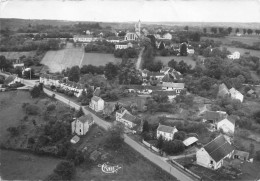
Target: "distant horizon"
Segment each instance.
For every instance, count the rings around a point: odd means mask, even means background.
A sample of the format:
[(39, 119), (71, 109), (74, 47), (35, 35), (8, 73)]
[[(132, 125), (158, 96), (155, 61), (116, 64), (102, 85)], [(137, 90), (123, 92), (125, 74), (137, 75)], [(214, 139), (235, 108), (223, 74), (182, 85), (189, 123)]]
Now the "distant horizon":
[(217, 22), (225, 23), (229, 22), (238, 23), (260, 23), (260, 0), (209, 0), (140, 0), (79, 0), (16, 0), (8, 0), (0, 2), (0, 18), (11, 18), (32, 19), (53, 20), (76, 21), (110, 22), (134, 22), (140, 19), (144, 22), (184, 22), (219, 23)]

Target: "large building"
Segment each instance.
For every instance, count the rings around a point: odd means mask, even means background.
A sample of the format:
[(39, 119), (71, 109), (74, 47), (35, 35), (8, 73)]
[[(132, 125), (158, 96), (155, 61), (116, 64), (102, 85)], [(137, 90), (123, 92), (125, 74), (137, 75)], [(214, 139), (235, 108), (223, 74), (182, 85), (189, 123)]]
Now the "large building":
[(136, 41), (140, 38), (141, 34), (141, 22), (140, 19), (136, 25), (135, 23), (135, 32), (130, 32), (126, 33), (125, 38), (124, 40), (127, 41)]

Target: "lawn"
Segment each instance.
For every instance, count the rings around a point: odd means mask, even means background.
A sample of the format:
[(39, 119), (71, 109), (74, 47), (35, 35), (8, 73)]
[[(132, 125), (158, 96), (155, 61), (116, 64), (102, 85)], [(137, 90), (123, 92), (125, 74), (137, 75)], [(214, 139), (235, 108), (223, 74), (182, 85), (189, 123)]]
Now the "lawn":
[(29, 56), (33, 57), (36, 53), (35, 51), (29, 51), (27, 52), (0, 52), (0, 55), (2, 55), (6, 57), (6, 59), (18, 59), (22, 56), (25, 55), (23, 56), (29, 57)]
[(0, 179), (7, 180), (44, 180), (48, 175), (52, 173), (53, 170), (56, 166), (60, 159), (52, 158), (48, 157), (38, 156), (32, 154), (21, 152), (6, 150), (0, 150), (1, 155), (0, 158), (0, 173), (1, 177)]
[(104, 65), (105, 65), (110, 62), (115, 63), (120, 63), (121, 61), (121, 59), (119, 58), (115, 58), (113, 54), (96, 53), (85, 53), (84, 56), (81, 66), (90, 64), (93, 65), (97, 66)]
[(56, 51), (48, 51), (45, 55), (41, 62), (42, 64), (46, 65), (48, 70), (51, 72), (58, 72), (62, 70), (62, 69), (66, 69), (67, 67), (71, 67), (76, 65), (80, 66), (82, 60), (84, 55), (84, 50), (81, 48), (80, 48), (72, 47), (74, 46), (70, 43), (68, 43), (66, 47), (64, 49)]
[(157, 56), (156, 55), (155, 60), (159, 61), (157, 60), (161, 60), (161, 61), (164, 65), (168, 65), (168, 62), (173, 59), (178, 62), (180, 62), (182, 60), (189, 65), (191, 65), (193, 69), (195, 67), (196, 63), (191, 56), (169, 56), (165, 57), (161, 56)]

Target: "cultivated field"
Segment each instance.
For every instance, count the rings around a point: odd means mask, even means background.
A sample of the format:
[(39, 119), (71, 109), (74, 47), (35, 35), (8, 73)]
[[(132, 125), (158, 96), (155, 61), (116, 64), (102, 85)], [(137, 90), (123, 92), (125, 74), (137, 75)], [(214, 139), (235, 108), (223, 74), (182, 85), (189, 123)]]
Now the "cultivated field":
[(71, 43), (68, 43), (66, 47), (66, 48), (56, 51), (48, 51), (45, 55), (41, 62), (42, 64), (46, 65), (48, 70), (51, 72), (58, 72), (62, 70), (68, 68), (66, 67), (71, 67), (76, 65), (80, 65), (84, 55), (84, 50), (81, 48), (79, 48), (73, 47)]
[(0, 164), (1, 162), (0, 169), (0, 173), (1, 177), (0, 179), (7, 180), (42, 180), (46, 179), (47, 176), (51, 174), (56, 166), (60, 160), (60, 159), (53, 158), (40, 156), (36, 156), (32, 154), (7, 150), (0, 150)]
[(27, 52), (0, 52), (0, 55), (2, 55), (6, 57), (6, 59), (17, 59), (22, 56), (31, 57), (32, 57), (37, 53), (34, 51), (31, 51)]
[(118, 63), (121, 62), (121, 59), (117, 58), (115, 58), (113, 54), (94, 53), (85, 53), (84, 56), (84, 58), (82, 62), (81, 66), (90, 64), (93, 65), (97, 66), (104, 65), (105, 65), (110, 62), (114, 63)]
[(189, 65), (191, 65), (193, 69), (195, 67), (196, 63), (192, 58), (191, 56), (171, 56), (165, 57), (161, 56), (157, 56), (156, 55), (155, 60), (159, 61), (157, 60), (161, 60), (161, 61), (164, 65), (168, 65), (168, 62), (173, 59), (178, 62), (180, 62), (182, 60)]

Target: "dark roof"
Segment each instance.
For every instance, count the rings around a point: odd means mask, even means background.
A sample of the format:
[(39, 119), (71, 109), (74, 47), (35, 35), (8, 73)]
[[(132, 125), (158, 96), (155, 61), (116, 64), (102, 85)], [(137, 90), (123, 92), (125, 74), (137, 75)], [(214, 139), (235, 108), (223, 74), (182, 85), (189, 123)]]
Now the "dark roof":
[(218, 162), (229, 154), (234, 150), (233, 146), (225, 139), (223, 135), (221, 135), (219, 136), (204, 146), (204, 148), (212, 158), (216, 162)]
[(4, 84), (6, 84), (6, 85), (14, 81), (16, 77), (12, 75), (9, 76), (5, 79)]
[(174, 82), (174, 77), (172, 75), (168, 74), (167, 74), (162, 78), (162, 82)]
[(246, 93), (251, 94), (255, 93), (255, 91), (251, 89)]
[(77, 119), (81, 122), (84, 123), (88, 122), (89, 124), (93, 122), (93, 118), (91, 114), (87, 114), (89, 115), (84, 115)]
[(228, 94), (229, 94), (229, 90), (228, 89), (224, 83), (220, 84), (219, 87), (218, 96), (222, 96), (222, 97)]
[(97, 96), (93, 96), (91, 100), (95, 100), (93, 101), (98, 102), (100, 99), (101, 101), (101, 98)]
[(100, 87), (97, 87), (94, 92), (93, 95), (96, 96), (100, 96), (101, 91)]
[(134, 122), (136, 118), (136, 117), (132, 115), (128, 112), (126, 112), (122, 117), (122, 119), (129, 120), (127, 121)]
[(157, 131), (160, 131), (169, 133), (173, 133), (173, 131), (177, 128), (175, 127), (168, 126), (160, 124), (159, 125), (157, 129)]
[(209, 120), (214, 120), (218, 121), (222, 120), (226, 118), (226, 114), (220, 112), (214, 111), (206, 111), (204, 117), (204, 119)]

